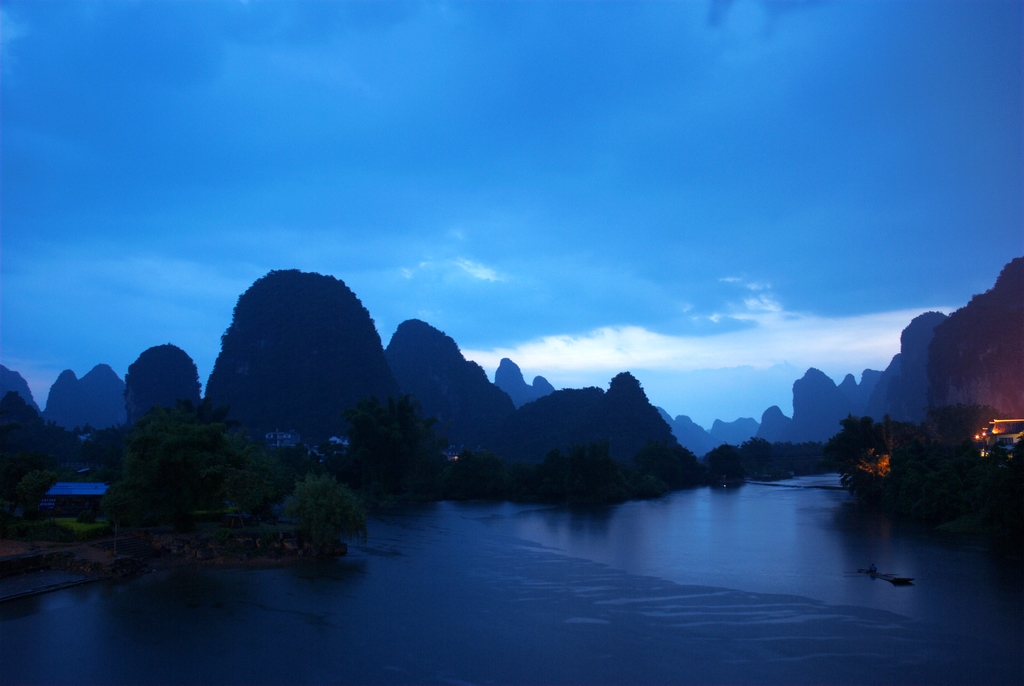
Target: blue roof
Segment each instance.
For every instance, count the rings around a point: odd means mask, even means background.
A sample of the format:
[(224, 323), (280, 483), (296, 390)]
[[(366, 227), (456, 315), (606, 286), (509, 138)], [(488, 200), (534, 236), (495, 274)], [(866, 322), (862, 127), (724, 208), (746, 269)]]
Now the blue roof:
[(108, 489), (108, 485), (103, 483), (93, 482), (58, 482), (47, 491), (46, 496), (103, 496)]

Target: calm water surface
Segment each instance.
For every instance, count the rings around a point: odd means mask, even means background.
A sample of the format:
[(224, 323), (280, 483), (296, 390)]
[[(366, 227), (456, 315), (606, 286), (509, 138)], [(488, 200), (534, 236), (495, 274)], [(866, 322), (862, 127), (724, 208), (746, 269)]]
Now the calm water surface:
[[(914, 525), (897, 525), (859, 511), (844, 492), (798, 487), (822, 482), (819, 476), (772, 486), (687, 490), (659, 500), (588, 510), (506, 504), (441, 503), (409, 508), (371, 520), (369, 541), (342, 559), (280, 569), (177, 571), (151, 574), (127, 583), (100, 583), (0, 605), (0, 683), (119, 683), (899, 683), (1024, 683), (1024, 576), (1021, 564), (990, 553), (983, 544), (940, 536)], [(901, 588), (851, 572), (872, 562), (884, 571), (915, 577), (915, 586)]]

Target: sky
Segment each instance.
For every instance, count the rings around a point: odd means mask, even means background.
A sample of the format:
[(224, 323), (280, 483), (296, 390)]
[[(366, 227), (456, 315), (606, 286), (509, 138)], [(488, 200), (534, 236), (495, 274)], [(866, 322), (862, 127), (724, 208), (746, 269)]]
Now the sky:
[(370, 311), (385, 346), (400, 321), (417, 317), (444, 331), (491, 374), (505, 356), (560, 387), (603, 386), (619, 371), (633, 371), (654, 403), (703, 424), (760, 414), (773, 403), (791, 414), (791, 384), (813, 365), (836, 379), (885, 366), (899, 349), (899, 333), (919, 312), (951, 311), (992, 286), (1003, 264), (1024, 253), (1022, 7), (1020, 2), (858, 2), (196, 2), (3, 2), (0, 6), (0, 362), (26, 377), (40, 406), (61, 369), (82, 375), (99, 362), (122, 374), (146, 347), (172, 342), (193, 356), (205, 385), (239, 294), (269, 270), (295, 268), (333, 275), (348, 284)]

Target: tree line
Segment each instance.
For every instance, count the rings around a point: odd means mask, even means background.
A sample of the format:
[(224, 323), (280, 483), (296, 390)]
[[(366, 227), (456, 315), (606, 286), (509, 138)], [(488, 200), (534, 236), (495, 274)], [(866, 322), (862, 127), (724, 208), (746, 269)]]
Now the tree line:
[(893, 421), (887, 417), (880, 423), (868, 418), (849, 417), (841, 422), (843, 429), (824, 446), (825, 456), (840, 474), (843, 485), (862, 502), (894, 515), (932, 523), (947, 530), (996, 534), (1020, 545), (1024, 538), (1024, 443), (1018, 442), (1011, 451), (995, 445), (983, 453), (973, 440), (974, 435), (992, 419), (998, 417), (998, 411), (988, 407), (955, 405), (930, 410), (923, 424)]
[[(172, 409), (156, 406), (131, 426), (84, 432), (82, 442), (66, 431), (79, 446), (78, 459), (94, 466), (84, 478), (112, 484), (102, 502), (102, 512), (114, 525), (169, 525), (180, 531), (189, 531), (204, 514), (222, 512), (226, 502), (243, 514), (267, 518), (285, 502), (289, 513), (304, 522), (319, 522), (305, 535), (324, 541), (340, 533), (357, 537), (365, 534), (365, 509), (408, 500), (481, 499), (595, 505), (658, 497), (674, 490), (771, 471), (778, 474), (792, 455), (810, 465), (821, 450), (753, 439), (738, 447), (723, 444), (707, 455), (705, 466), (690, 450), (678, 445), (653, 440), (639, 450), (629, 464), (611, 458), (608, 442), (579, 443), (564, 450), (551, 450), (541, 462), (508, 462), (486, 450), (462, 450), (454, 460), (445, 456), (446, 440), (435, 432), (435, 419), (424, 417), (414, 396), (404, 395), (383, 400), (368, 397), (343, 414), (348, 427), (348, 443), (326, 442), (312, 449), (302, 446), (271, 448), (251, 438), (228, 417), (228, 407), (214, 407), (208, 399), (200, 402), (180, 401)], [(57, 427), (32, 417), (18, 396), (10, 394), (0, 404), (4, 414), (0, 437), (0, 516), (9, 518), (18, 505), (30, 519), (41, 497), (56, 480), (81, 480), (83, 476), (61, 467), (55, 456), (24, 449), (33, 445), (33, 436), (42, 437), (44, 446), (62, 445)]]

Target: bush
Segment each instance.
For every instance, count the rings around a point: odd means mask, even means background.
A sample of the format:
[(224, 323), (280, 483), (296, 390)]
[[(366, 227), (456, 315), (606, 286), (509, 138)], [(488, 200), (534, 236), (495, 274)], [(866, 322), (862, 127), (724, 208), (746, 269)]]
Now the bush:
[(83, 523), (67, 518), (60, 518), (53, 521), (59, 528), (72, 534), (73, 539), (78, 541), (95, 539), (110, 535), (111, 531), (110, 523), (104, 522)]
[(76, 519), (77, 523), (91, 524), (96, 522), (96, 512), (91, 509), (86, 509), (79, 513)]
[(463, 450), (456, 460), (448, 464), (444, 473), (444, 492), (446, 498), (454, 500), (465, 500), (476, 499), (499, 500), (504, 498), (507, 489), (508, 475), (503, 461), (488, 451), (479, 451), (475, 453), (469, 450)]
[(294, 494), (286, 508), (287, 515), (300, 519), (300, 531), (304, 538), (315, 546), (322, 549), (330, 547), (337, 543), (340, 535), (364, 540), (366, 536), (366, 519), (365, 514), (355, 497), (348, 488), (339, 484), (333, 476), (308, 474), (304, 480), (296, 483)]
[(26, 541), (41, 541), (69, 543), (75, 541), (74, 532), (50, 520), (37, 521), (15, 520), (8, 525), (7, 530), (10, 537), (14, 539)]

